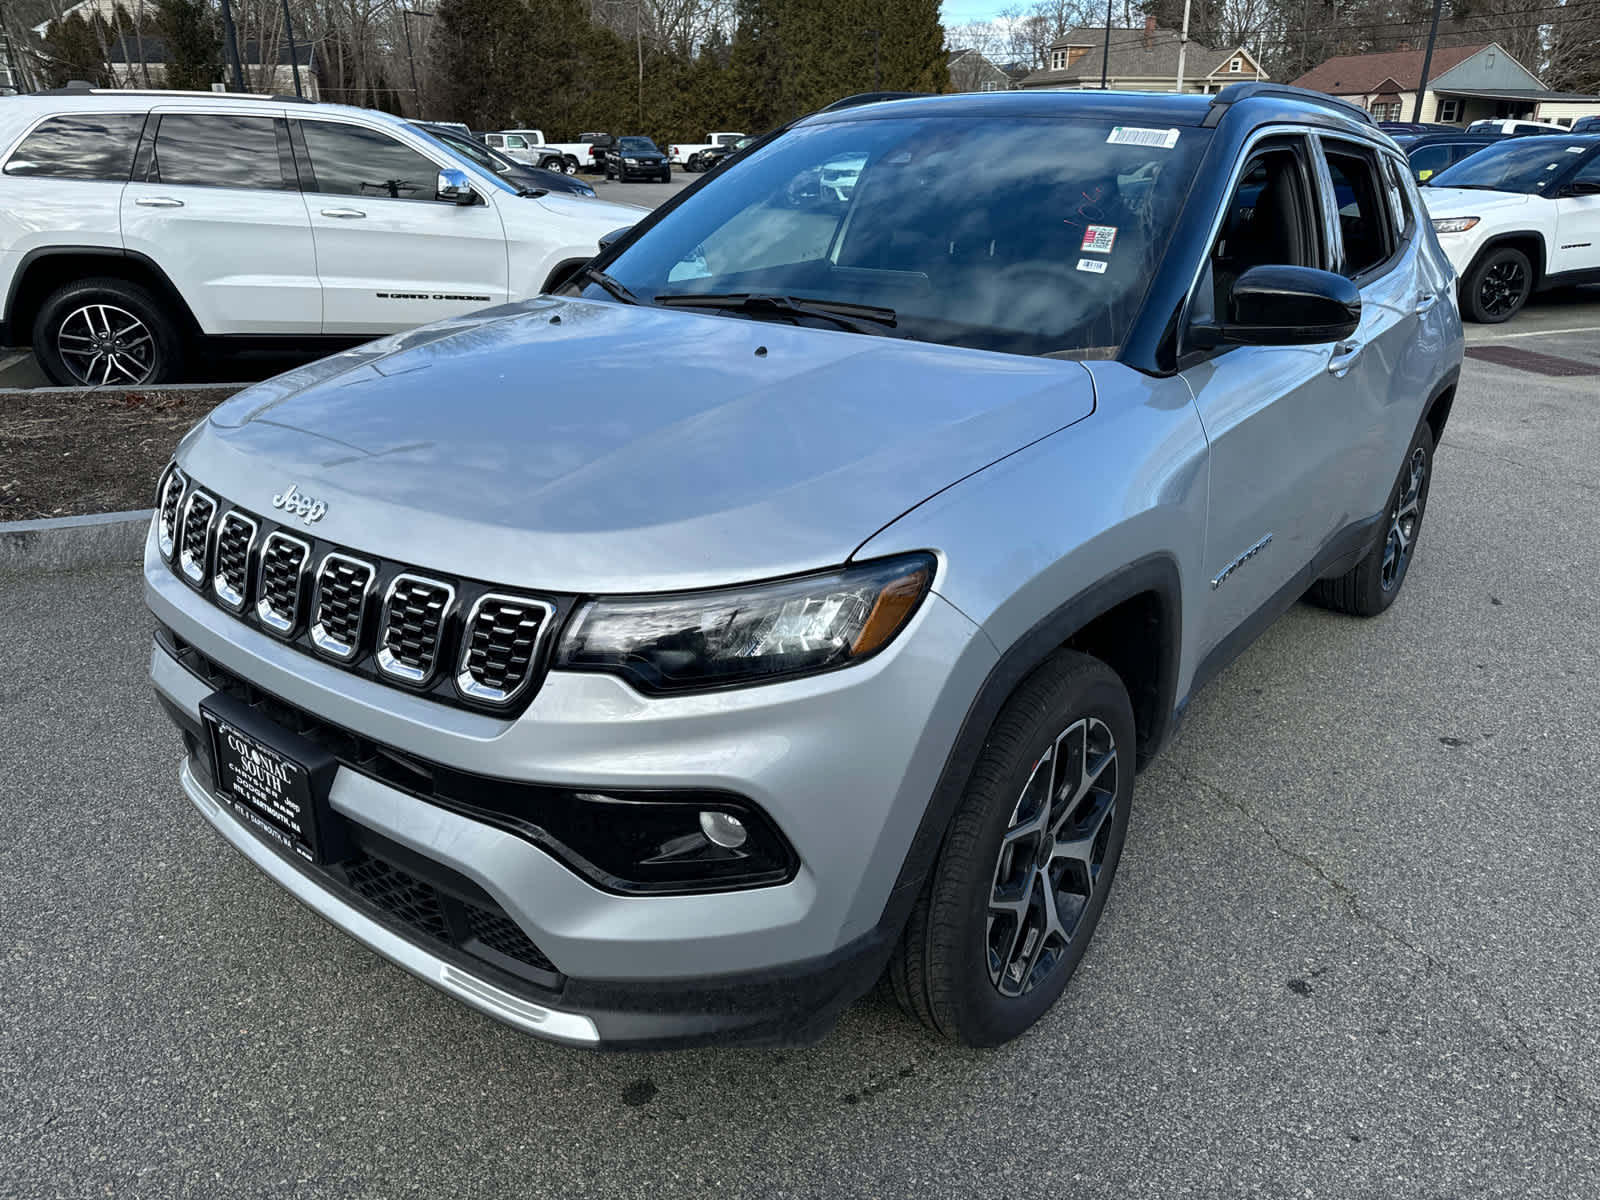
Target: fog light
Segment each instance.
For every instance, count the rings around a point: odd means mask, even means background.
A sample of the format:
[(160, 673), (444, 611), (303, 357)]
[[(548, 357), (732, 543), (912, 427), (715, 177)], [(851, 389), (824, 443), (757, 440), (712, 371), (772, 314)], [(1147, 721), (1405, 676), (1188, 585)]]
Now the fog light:
[(736, 817), (729, 813), (712, 810), (702, 810), (699, 814), (699, 823), (702, 831), (713, 844), (728, 849), (736, 849), (744, 844), (748, 835), (745, 825)]

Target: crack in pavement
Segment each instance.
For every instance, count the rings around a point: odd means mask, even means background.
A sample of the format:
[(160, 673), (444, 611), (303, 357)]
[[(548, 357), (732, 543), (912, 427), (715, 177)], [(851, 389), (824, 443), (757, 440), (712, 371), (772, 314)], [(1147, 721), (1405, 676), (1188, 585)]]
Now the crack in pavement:
[(1369, 927), (1422, 960), (1425, 966), (1455, 985), (1456, 989), (1473, 1003), (1485, 1027), (1503, 1049), (1526, 1060), (1553, 1089), (1557, 1098), (1584, 1112), (1591, 1131), (1600, 1135), (1600, 1103), (1543, 1057), (1530, 1042), (1523, 1026), (1515, 1019), (1505, 999), (1491, 987), (1406, 936), (1366, 910), (1353, 890), (1310, 855), (1287, 843), (1269, 821), (1220, 786), (1194, 776), (1185, 765), (1176, 764), (1181, 783), (1201, 789), (1236, 810), (1260, 828), (1274, 848), (1285, 857), (1307, 869), (1335, 895), (1357, 922)]

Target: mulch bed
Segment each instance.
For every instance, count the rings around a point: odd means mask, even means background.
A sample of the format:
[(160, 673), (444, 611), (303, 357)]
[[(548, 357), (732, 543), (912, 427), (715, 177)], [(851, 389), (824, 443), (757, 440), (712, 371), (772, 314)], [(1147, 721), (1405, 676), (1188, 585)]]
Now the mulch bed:
[(151, 508), (157, 479), (183, 434), (237, 388), (172, 389), (0, 392), (0, 522)]

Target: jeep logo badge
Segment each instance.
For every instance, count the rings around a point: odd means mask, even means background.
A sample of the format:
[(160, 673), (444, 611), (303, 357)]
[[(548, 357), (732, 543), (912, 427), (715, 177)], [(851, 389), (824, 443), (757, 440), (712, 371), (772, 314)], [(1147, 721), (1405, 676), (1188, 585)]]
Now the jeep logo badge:
[(324, 502), (298, 492), (296, 484), (292, 483), (285, 491), (274, 496), (272, 500), (273, 507), (284, 510), (287, 514), (298, 517), (308, 525), (316, 523), (325, 515), (327, 508)]

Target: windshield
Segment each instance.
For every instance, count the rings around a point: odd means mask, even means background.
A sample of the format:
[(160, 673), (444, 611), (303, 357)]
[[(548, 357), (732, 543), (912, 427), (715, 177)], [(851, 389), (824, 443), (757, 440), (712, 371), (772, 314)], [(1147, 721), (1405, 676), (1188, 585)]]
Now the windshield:
[(1482, 189), (1528, 194), (1544, 194), (1553, 180), (1573, 161), (1574, 156), (1586, 152), (1590, 143), (1574, 143), (1566, 137), (1523, 137), (1490, 146), (1431, 178), (1428, 186)]
[(656, 151), (656, 146), (649, 138), (643, 137), (630, 136), (619, 139), (619, 145), (623, 150), (640, 151)]
[[(1106, 120), (940, 117), (848, 120), (800, 127), (734, 161), (607, 265), (607, 272), (642, 301), (694, 294), (761, 294), (893, 310), (885, 335), (1022, 354), (1111, 358), (1120, 347), (1162, 254), (1209, 131), (1119, 127)], [(737, 316), (772, 319), (769, 307), (739, 309)], [(603, 299), (605, 291), (590, 283), (584, 294)]]

